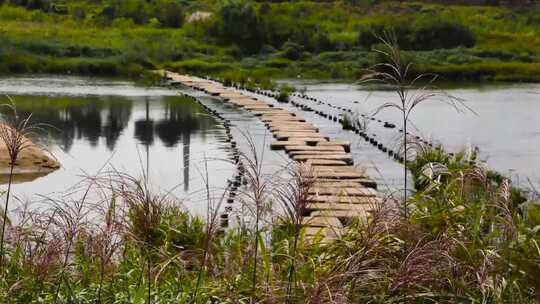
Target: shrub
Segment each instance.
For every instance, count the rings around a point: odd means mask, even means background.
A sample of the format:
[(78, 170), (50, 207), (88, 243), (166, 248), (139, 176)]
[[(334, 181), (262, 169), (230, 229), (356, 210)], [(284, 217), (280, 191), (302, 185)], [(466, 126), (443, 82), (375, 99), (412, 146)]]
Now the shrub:
[(277, 99), (278, 102), (288, 103), (289, 101), (289, 93), (285, 91), (280, 91), (276, 99)]
[(301, 58), (302, 56), (302, 52), (304, 48), (303, 46), (299, 44), (289, 40), (283, 45), (282, 49), (283, 53), (283, 57), (293, 60), (297, 60)]
[(198, 74), (202, 73), (206, 74), (211, 73), (217, 73), (225, 71), (232, 69), (233, 68), (229, 64), (213, 62), (208, 62), (196, 59), (188, 60), (166, 64), (166, 67), (171, 68), (172, 70), (190, 73)]
[(479, 80), (493, 80), (516, 81), (540, 81), (540, 63), (496, 62), (482, 62), (467, 64), (452, 64), (431, 66), (420, 66), (418, 72), (431, 72), (436, 73), (450, 80), (464, 80), (468, 79)]
[(411, 49), (420, 50), (443, 49), (453, 48), (460, 46), (469, 47), (469, 48), (474, 46), (476, 41), (471, 31), (465, 26), (461, 24), (442, 20), (441, 21), (432, 20), (416, 25), (413, 31), (413, 37), (411, 43)]
[(220, 5), (218, 13), (219, 17), (217, 35), (228, 42), (236, 43), (245, 50), (252, 53), (258, 51), (262, 45), (262, 36), (260, 32), (260, 24), (255, 10), (251, 2), (244, 0), (226, 0)]
[(20, 73), (37, 72), (36, 70), (39, 65), (35, 57), (31, 56), (21, 55), (10, 55), (4, 54), (0, 56), (0, 64), (4, 66), (6, 71), (13, 73)]
[(403, 19), (384, 24), (374, 24), (365, 29), (360, 31), (358, 38), (359, 44), (364, 47), (370, 48), (378, 42), (378, 37), (382, 37), (385, 32), (395, 32), (399, 46), (406, 50), (422, 50), (445, 49), (453, 48), (461, 46), (472, 48), (476, 42), (475, 37), (468, 27), (462, 24), (453, 21), (443, 20), (434, 17), (430, 18), (426, 17), (423, 18), (416, 18), (413, 20)]
[(279, 88), (279, 93), (276, 99), (280, 102), (287, 103), (289, 102), (290, 94), (290, 93), (294, 92), (295, 89), (293, 87), (287, 86), (283, 86)]
[(274, 58), (264, 62), (264, 65), (273, 68), (285, 68), (287, 67), (291, 64), (290, 60), (282, 58)]
[(170, 0), (162, 0), (154, 3), (154, 16), (159, 20), (160, 24), (166, 27), (177, 28), (181, 27), (184, 22), (184, 12), (181, 6), (178, 2)]
[(353, 127), (354, 122), (352, 117), (346, 113), (344, 113), (342, 117), (341, 124), (343, 129), (346, 130), (351, 130)]

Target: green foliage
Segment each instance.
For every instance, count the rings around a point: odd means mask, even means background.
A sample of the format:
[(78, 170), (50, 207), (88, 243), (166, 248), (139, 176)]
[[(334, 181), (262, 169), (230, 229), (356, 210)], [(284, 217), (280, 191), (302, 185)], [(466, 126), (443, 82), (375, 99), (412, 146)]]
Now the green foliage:
[(233, 42), (238, 44), (247, 51), (252, 53), (258, 51), (262, 45), (259, 21), (256, 11), (251, 1), (245, 0), (225, 0), (220, 4), (218, 12), (219, 16), (217, 23), (216, 35), (228, 42)]
[(539, 76), (540, 70), (540, 63), (500, 62), (480, 62), (482, 63), (460, 64), (452, 64), (433, 66), (435, 65), (420, 66), (420, 71), (427, 71), (439, 74), (447, 79), (456, 80), (479, 80), (521, 81), (539, 82), (540, 78)]
[(184, 12), (182, 6), (177, 1), (171, 0), (163, 0), (159, 1), (156, 1), (154, 5), (155, 17), (159, 20), (160, 24), (167, 27), (178, 28), (182, 26), (184, 22)]
[(409, 163), (408, 167), (413, 176), (414, 186), (417, 190), (424, 190), (431, 184), (433, 175), (438, 169), (433, 167), (435, 164), (443, 166), (444, 170), (441, 174), (438, 174), (439, 182), (446, 182), (449, 174), (457, 170), (464, 170), (472, 168), (476, 158), (477, 150), (466, 152), (464, 151), (451, 155), (446, 152), (441, 145), (439, 145), (434, 147), (426, 146), (419, 150), (414, 161)]
[(198, 73), (213, 74), (217, 73), (231, 69), (230, 65), (224, 63), (212, 62), (208, 62), (200, 60), (195, 59), (193, 60), (188, 60), (171, 63), (166, 65), (166, 67), (174, 71), (189, 73)]
[(400, 46), (406, 50), (423, 50), (444, 49), (453, 48), (461, 46), (469, 48), (473, 47), (476, 42), (475, 37), (468, 27), (458, 23), (447, 20), (441, 20), (434, 17), (426, 17), (419, 19), (406, 18), (386, 24), (375, 24), (360, 33), (358, 39), (360, 45), (370, 49), (374, 44), (378, 43), (378, 38), (383, 37), (385, 32), (395, 32)]
[(291, 60), (297, 60), (301, 58), (304, 47), (302, 45), (295, 43), (291, 41), (288, 41), (283, 45), (282, 49), (283, 53), (283, 57), (284, 57)]
[[(76, 1), (9, 1), (0, 7), (0, 18), (2, 22), (0, 53), (0, 73), (22, 72), (105, 73), (135, 76), (142, 74), (138, 68), (153, 69), (176, 65), (189, 73), (218, 75), (235, 71), (241, 74), (254, 74), (278, 77), (357, 78), (378, 59), (368, 50), (375, 46), (374, 34), (393, 29), (398, 35), (398, 40), (418, 68), (417, 72), (437, 72), (449, 79), (473, 79), (538, 81), (537, 65), (540, 61), (540, 46), (538, 22), (540, 14), (534, 7), (528, 10), (511, 7), (444, 5), (426, 2), (362, 1), (299, 1), (257, 1), (241, 0), (219, 1), (144, 0)], [(197, 21), (186, 21), (190, 15), (202, 12), (209, 16)]]
[[(415, 175), (424, 174), (422, 182), (410, 200), (411, 214), (409, 218), (396, 217), (391, 203), (384, 204), (367, 218), (350, 219), (346, 230), (333, 241), (325, 240), (322, 234), (308, 239), (296, 224), (284, 218), (265, 220), (257, 235), (252, 227), (242, 224), (221, 233), (209, 234), (208, 224), (182, 210), (179, 202), (149, 193), (143, 184), (135, 180), (117, 185), (106, 177), (97, 191), (102, 194), (112, 190), (114, 194), (108, 203), (59, 202), (56, 206), (31, 215), (23, 213), (20, 222), (12, 223), (7, 241), (6, 270), (0, 280), (0, 301), (22, 303), (40, 299), (38, 303), (52, 303), (58, 291), (58, 302), (93, 303), (147, 303), (149, 291), (153, 302), (166, 303), (177, 302), (210, 303), (272, 302), (277, 298), (299, 303), (312, 301), (329, 302), (338, 295), (344, 303), (389, 303), (401, 301), (404, 296), (416, 303), (436, 302), (449, 303), (534, 303), (540, 293), (539, 275), (540, 208), (537, 202), (524, 200), (512, 195), (513, 189), (506, 178), (470, 163), (466, 153), (454, 156), (447, 155), (440, 147), (422, 150), (410, 165)], [(256, 234), (259, 249), (257, 274), (259, 278), (256, 289), (252, 290), (253, 242)], [(81, 203), (82, 219), (75, 211)], [(427, 168), (437, 169), (428, 174)]]
[(277, 97), (275, 98), (280, 102), (287, 103), (289, 102), (290, 94), (295, 91), (295, 89), (294, 87), (286, 86), (281, 86), (279, 89), (279, 93)]

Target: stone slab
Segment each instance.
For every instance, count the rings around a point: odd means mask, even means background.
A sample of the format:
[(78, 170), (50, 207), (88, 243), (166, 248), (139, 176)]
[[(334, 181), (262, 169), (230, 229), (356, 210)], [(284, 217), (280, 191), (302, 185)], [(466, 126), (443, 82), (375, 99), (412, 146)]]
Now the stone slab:
[(345, 152), (344, 148), (341, 146), (316, 146), (298, 145), (294, 146), (290, 145), (292, 146), (288, 146), (285, 148), (287, 152), (300, 151), (314, 151), (319, 152), (326, 151)]

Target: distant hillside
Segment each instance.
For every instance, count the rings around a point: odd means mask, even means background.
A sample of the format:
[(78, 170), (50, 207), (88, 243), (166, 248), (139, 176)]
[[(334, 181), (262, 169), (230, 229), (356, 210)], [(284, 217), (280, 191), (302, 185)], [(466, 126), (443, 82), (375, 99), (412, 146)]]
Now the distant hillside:
[(487, 0), (465, 1), (385, 1), (363, 0), (328, 1), (253, 1), (237, 0), (215, 1), (159, 0), (82, 0), (66, 1), (44, 0), (0, 0), (0, 19), (2, 23), (0, 30), (0, 73), (41, 72), (122, 75), (137, 77), (146, 70), (163, 67), (198, 74), (212, 74), (235, 78), (292, 77), (359, 77), (363, 69), (378, 61), (372, 50), (379, 42), (375, 36), (390, 30), (397, 34), (400, 46), (407, 51), (407, 57), (416, 63), (417, 71), (434, 71), (452, 79), (486, 79), (538, 81), (540, 76), (540, 10), (537, 6), (538, 1), (507, 1)]

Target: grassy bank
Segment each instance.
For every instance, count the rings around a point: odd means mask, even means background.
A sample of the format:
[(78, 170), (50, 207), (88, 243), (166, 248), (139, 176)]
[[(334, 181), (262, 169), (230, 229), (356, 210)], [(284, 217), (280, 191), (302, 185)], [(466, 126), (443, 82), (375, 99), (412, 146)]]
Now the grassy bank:
[[(305, 239), (297, 220), (310, 182), (293, 171), (289, 179), (255, 178), (258, 168), (248, 168), (248, 185), (236, 202), (244, 205), (229, 218), (238, 218), (238, 226), (224, 232), (219, 229), (218, 212), (220, 201), (209, 201), (209, 212), (204, 219), (191, 216), (177, 200), (149, 189), (144, 182), (117, 172), (92, 177), (80, 184), (81, 190), (91, 193), (85, 198), (74, 201), (53, 200), (37, 212), (24, 209), (9, 215), (18, 220), (8, 223), (4, 260), (0, 282), (0, 300), (5, 303), (225, 303), (392, 303), (406, 300), (411, 303), (534, 303), (540, 294), (540, 288), (536, 283), (540, 254), (538, 250), (539, 207), (537, 203), (526, 202), (524, 192), (513, 188), (506, 178), (471, 163), (475, 156), (463, 153), (450, 157), (440, 148), (418, 150), (417, 160), (410, 163), (417, 191), (409, 200), (410, 215), (404, 219), (396, 213), (396, 206), (390, 198), (366, 221), (361, 218), (349, 224), (336, 240), (331, 243)], [(241, 219), (252, 218), (257, 205), (260, 209), (260, 225)], [(276, 213), (279, 206), (287, 208), (293, 213)]]
[[(302, 164), (292, 165), (271, 175), (264, 173), (264, 159), (255, 146), (249, 155), (240, 153), (237, 160), (239, 170), (222, 195), (212, 196), (213, 185), (200, 185), (208, 192), (205, 217), (195, 217), (174, 197), (151, 187), (153, 181), (126, 175), (113, 168), (88, 177), (66, 192), (71, 195), (44, 198), (46, 204), (14, 200), (16, 193), (6, 192), (0, 244), (0, 303), (314, 303), (536, 303), (540, 297), (540, 288), (538, 284), (539, 262), (540, 193), (533, 188), (527, 191), (513, 187), (508, 178), (476, 163), (476, 150), (450, 155), (442, 148), (424, 144), (420, 141), (405, 141), (400, 157), (413, 176), (414, 189), (406, 186), (405, 198), (387, 194), (380, 203), (367, 206), (371, 210), (356, 217), (329, 216), (339, 227), (327, 233), (334, 237), (306, 237), (305, 215), (317, 216), (310, 210), (313, 191), (321, 181)], [(32, 126), (16, 121), (11, 124), (22, 132), (0, 132), (1, 138), (13, 152), (9, 166), (14, 168), (20, 147), (17, 134), (33, 132)], [(398, 83), (393, 88), (399, 93), (408, 86)], [(342, 123), (345, 128), (353, 122)], [(212, 173), (202, 171), (204, 177)]]
[[(489, 80), (539, 81), (538, 72), (540, 61), (539, 21), (540, 13), (535, 7), (470, 6), (413, 2), (270, 2), (226, 1), (187, 2), (177, 6), (171, 17), (156, 8), (168, 6), (170, 1), (150, 5), (135, 0), (126, 2), (106, 2), (78, 1), (66, 3), (61, 12), (46, 7), (30, 9), (28, 5), (3, 4), (0, 8), (1, 27), (0, 32), (0, 73), (65, 73), (96, 75), (122, 75), (136, 78), (150, 69), (162, 68), (202, 75), (229, 76), (240, 78), (273, 78), (292, 77), (315, 78), (358, 78), (364, 69), (377, 61), (372, 49), (378, 46), (372, 34), (393, 28), (398, 35), (400, 44), (408, 53), (408, 59), (416, 63), (419, 71), (436, 72), (450, 80), (474, 79)], [(199, 19), (191, 17), (201, 12), (210, 13), (204, 18)]]

